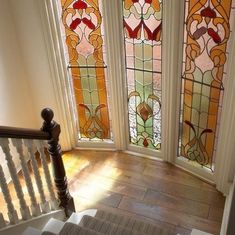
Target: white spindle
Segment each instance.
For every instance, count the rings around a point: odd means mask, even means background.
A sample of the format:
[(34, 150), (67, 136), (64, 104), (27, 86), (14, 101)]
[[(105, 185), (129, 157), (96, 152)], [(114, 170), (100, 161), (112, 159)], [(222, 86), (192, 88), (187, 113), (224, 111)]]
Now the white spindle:
[(30, 156), (31, 164), (34, 174), (37, 186), (41, 201), (41, 207), (43, 212), (47, 212), (46, 206), (47, 207), (49, 207), (48, 202), (46, 200), (45, 195), (43, 190), (43, 186), (41, 178), (38, 167), (37, 162), (35, 158), (35, 149), (33, 140), (30, 140), (26, 139), (25, 141), (24, 139), (24, 144), (25, 144), (28, 150)]
[(44, 146), (44, 141), (40, 141), (38, 139), (35, 143), (37, 147), (37, 149), (40, 155), (40, 160), (41, 158), (42, 165), (44, 172), (47, 185), (48, 190), (50, 195), (50, 201), (51, 209), (54, 210), (58, 209), (59, 204), (55, 196), (55, 193), (54, 193), (52, 181), (50, 173), (46, 159), (45, 151)]
[[(8, 214), (9, 220), (11, 224), (15, 224), (18, 223), (18, 216), (16, 211), (13, 205), (11, 195), (10, 195), (6, 179), (1, 165), (0, 166), (0, 185), (4, 199), (6, 203), (8, 211)], [(0, 223), (1, 224), (1, 221)], [(1, 225), (0, 226), (1, 228)]]
[(35, 194), (32, 182), (27, 164), (26, 160), (25, 159), (23, 151), (22, 140), (20, 139), (12, 139), (12, 142), (18, 152), (21, 163), (22, 170), (26, 184), (28, 193), (29, 193), (30, 198), (31, 202), (31, 211), (33, 216), (37, 216), (41, 214), (40, 207), (36, 200)]
[(2, 228), (6, 226), (6, 223), (2, 214), (1, 212), (0, 215), (0, 228)]
[(10, 152), (9, 144), (9, 140), (5, 138), (0, 138), (0, 144), (3, 151), (5, 155), (5, 158), (7, 162), (8, 167), (11, 177), (12, 181), (14, 185), (17, 196), (19, 200), (20, 205), (20, 209), (22, 217), (22, 219), (26, 220), (30, 218), (31, 217), (29, 209), (27, 205), (26, 204), (23, 193), (18, 177), (15, 165), (12, 159), (12, 156)]

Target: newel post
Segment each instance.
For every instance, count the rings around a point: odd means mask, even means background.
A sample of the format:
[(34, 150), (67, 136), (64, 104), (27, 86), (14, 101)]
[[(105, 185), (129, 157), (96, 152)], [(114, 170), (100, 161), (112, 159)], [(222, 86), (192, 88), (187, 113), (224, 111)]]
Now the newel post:
[(50, 138), (48, 141), (48, 151), (51, 157), (52, 166), (54, 178), (55, 185), (57, 189), (57, 194), (60, 201), (60, 206), (64, 208), (65, 210), (66, 215), (68, 216), (72, 214), (72, 212), (75, 212), (75, 208), (73, 199), (70, 194), (68, 188), (68, 184), (62, 157), (61, 147), (59, 143), (59, 136), (61, 131), (60, 126), (60, 125), (53, 120), (54, 114), (52, 110), (48, 108), (46, 108), (42, 110), (41, 115), (44, 121), (43, 125), (41, 129), (41, 130), (50, 134)]

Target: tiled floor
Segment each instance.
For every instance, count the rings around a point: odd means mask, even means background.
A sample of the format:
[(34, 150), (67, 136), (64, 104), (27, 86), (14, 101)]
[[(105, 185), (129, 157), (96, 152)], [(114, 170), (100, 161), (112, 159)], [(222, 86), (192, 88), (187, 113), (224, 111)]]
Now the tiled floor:
[[(215, 234), (219, 234), (225, 198), (211, 185), (185, 172), (170, 164), (132, 156), (124, 153), (105, 151), (73, 151), (65, 153), (63, 157), (69, 182), (70, 191), (75, 200), (77, 212), (87, 208), (101, 208), (128, 215), (171, 229), (183, 235), (190, 234), (192, 228), (194, 228)], [(1, 212), (6, 213), (6, 208), (1, 194), (0, 197)], [(26, 188), (22, 182), (22, 184), (26, 199), (29, 199)], [(13, 203), (17, 202), (12, 191)]]

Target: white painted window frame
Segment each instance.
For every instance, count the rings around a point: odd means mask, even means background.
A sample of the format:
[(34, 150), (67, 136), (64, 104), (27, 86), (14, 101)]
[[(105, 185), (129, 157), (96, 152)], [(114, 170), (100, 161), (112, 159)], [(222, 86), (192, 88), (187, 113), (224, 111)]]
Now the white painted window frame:
[[(170, 102), (171, 106), (169, 109), (171, 120), (177, 120), (168, 126), (176, 130), (168, 133), (173, 137), (171, 142), (173, 147), (171, 150), (173, 154), (169, 153), (169, 161), (181, 168), (203, 179), (216, 185), (217, 189), (226, 195), (228, 193), (235, 171), (235, 162), (234, 157), (235, 147), (235, 141), (232, 140), (235, 138), (235, 69), (233, 65), (235, 64), (235, 24), (233, 24), (232, 34), (230, 37), (232, 47), (227, 62), (227, 78), (224, 84), (225, 91), (224, 92), (222, 112), (220, 123), (220, 127), (218, 131), (218, 142), (215, 160), (215, 171), (213, 173), (205, 168), (197, 167), (192, 166), (187, 160), (178, 157), (179, 124), (180, 102), (181, 78), (182, 57), (183, 49), (182, 47), (178, 52), (178, 59), (177, 56), (170, 62), (175, 65), (177, 60), (179, 61), (178, 68), (174, 67), (170, 69), (170, 70), (174, 77), (176, 73), (177, 75), (178, 82), (174, 81), (172, 76), (169, 76), (172, 82), (172, 86), (178, 88), (172, 90), (168, 96), (173, 96)], [(171, 23), (176, 22), (178, 27), (171, 28), (174, 34), (170, 38), (174, 41), (177, 37), (179, 41), (171, 42), (170, 45), (175, 48), (180, 47), (177, 45), (182, 45), (183, 40), (184, 20), (184, 0), (171, 2), (172, 6), (167, 6), (174, 10), (171, 14), (173, 20), (170, 20)], [(165, 24), (170, 25), (167, 21), (169, 16), (165, 18)], [(174, 33), (174, 31), (178, 31), (178, 35)], [(165, 9), (166, 13), (170, 9)], [(169, 88), (171, 91), (171, 87), (169, 84)], [(175, 54), (177, 54), (176, 50)]]
[(230, 45), (231, 45), (229, 58), (227, 62), (228, 64), (227, 68), (228, 68), (226, 80), (224, 84), (223, 111), (222, 110), (220, 125), (219, 136), (216, 154), (215, 169), (215, 181), (217, 189), (222, 192), (226, 195), (228, 195), (231, 185), (232, 185), (235, 173), (235, 65), (235, 21), (233, 25)]
[[(188, 163), (177, 158), (178, 152), (178, 139), (179, 119), (182, 55), (183, 49), (178, 46), (183, 44), (184, 0), (175, 1), (165, 0), (163, 6), (163, 35), (162, 56), (163, 60), (162, 79), (162, 120), (162, 147), (161, 151), (155, 151), (133, 146), (129, 144), (129, 138), (127, 96), (124, 59), (124, 49), (122, 23), (122, 8), (121, 1), (104, 1), (104, 20), (106, 35), (106, 43), (108, 48), (112, 44), (112, 51), (108, 50), (107, 57), (109, 62), (108, 67), (108, 75), (110, 79), (110, 86), (112, 117), (112, 127), (114, 135), (114, 143), (96, 142), (88, 141), (90, 149), (101, 149), (122, 150), (135, 153), (135, 155), (145, 156), (148, 155), (152, 158), (159, 159), (175, 164), (180, 167), (191, 172), (196, 175), (212, 182), (216, 182), (219, 190), (225, 193), (229, 186), (223, 186), (229, 184), (228, 181), (234, 173), (231, 169), (232, 155), (234, 147), (235, 120), (234, 115), (235, 99), (235, 70), (233, 64), (235, 64), (235, 59), (230, 59), (228, 67), (230, 79), (226, 82), (223, 108), (216, 159), (215, 174), (207, 173), (204, 169), (191, 167)], [(67, 132), (67, 137), (71, 147), (75, 147), (77, 138), (76, 132), (77, 128), (76, 123), (76, 119), (71, 98), (71, 83), (68, 79), (68, 74), (65, 62), (63, 44), (61, 40), (56, 5), (56, 1), (50, 0), (36, 0), (39, 7), (42, 18), (45, 40), (47, 44), (53, 83), (57, 100), (61, 118)], [(80, 148), (88, 148), (87, 142), (79, 143)], [(235, 49), (233, 48), (229, 58), (235, 58)], [(235, 39), (235, 29), (233, 29), (233, 42)], [(224, 154), (224, 158), (218, 157)], [(108, 22), (112, 22), (111, 26)], [(226, 140), (226, 144), (222, 142)]]
[(66, 139), (66, 143), (63, 149), (68, 150), (76, 146), (76, 117), (73, 111), (71, 99), (71, 85), (68, 79), (68, 74), (65, 62), (65, 57), (63, 48), (63, 44), (61, 40), (61, 34), (58, 20), (57, 15), (56, 2), (49, 0), (34, 0), (36, 5), (40, 12), (41, 21), (44, 35), (44, 41), (47, 48), (47, 52), (53, 86), (56, 99), (57, 110), (55, 111), (59, 117), (61, 127), (63, 124), (64, 129), (66, 133)]
[[(155, 159), (162, 159), (162, 150), (158, 151), (144, 148), (129, 143), (129, 129), (128, 122), (129, 124), (128, 113), (128, 99), (126, 77), (124, 40), (123, 25), (122, 9), (123, 9), (122, 1), (103, 1), (104, 7), (104, 21), (105, 27), (107, 48), (112, 48), (112, 50), (108, 50), (109, 72), (110, 72), (109, 77), (111, 81), (112, 107), (113, 113), (112, 113), (114, 136), (114, 140), (117, 149), (127, 151), (128, 153), (132, 153), (139, 156), (143, 156)], [(162, 110), (162, 117), (166, 116), (165, 115)], [(164, 100), (162, 105), (164, 107)], [(162, 88), (164, 85), (162, 83)]]
[(178, 159), (179, 137), (179, 127), (181, 90), (182, 62), (183, 55), (184, 25), (185, 16), (184, 15), (184, 0), (176, 1), (164, 0), (163, 18), (164, 16), (163, 25), (163, 48), (162, 53), (163, 73), (162, 77), (163, 87), (163, 103), (162, 107), (163, 111), (162, 126), (162, 158), (166, 161), (172, 163), (185, 170), (196, 175), (201, 178), (212, 183), (214, 182), (214, 178), (213, 174), (205, 169), (201, 169), (200, 167), (194, 167), (189, 163), (187, 159)]

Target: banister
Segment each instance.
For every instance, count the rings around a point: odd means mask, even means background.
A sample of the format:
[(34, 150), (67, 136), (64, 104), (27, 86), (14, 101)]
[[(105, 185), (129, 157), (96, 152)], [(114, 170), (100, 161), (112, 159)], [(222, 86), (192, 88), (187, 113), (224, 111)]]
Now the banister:
[(50, 137), (48, 141), (48, 151), (51, 157), (51, 160), (54, 178), (55, 185), (57, 189), (57, 194), (60, 201), (60, 206), (64, 208), (65, 210), (65, 215), (70, 216), (74, 211), (75, 213), (75, 207), (73, 198), (70, 194), (68, 188), (68, 183), (64, 166), (62, 158), (62, 154), (61, 147), (59, 143), (59, 136), (61, 131), (60, 126), (58, 123), (53, 120), (54, 114), (52, 110), (48, 108), (44, 108), (41, 113), (41, 117), (43, 118), (44, 122), (42, 127), (41, 130), (47, 133), (49, 133)]
[(46, 132), (39, 130), (22, 128), (5, 126), (0, 126), (0, 138), (9, 138), (26, 139), (32, 139), (49, 140), (50, 138), (50, 134)]
[[(68, 183), (64, 166), (62, 158), (62, 154), (61, 147), (59, 143), (59, 137), (61, 130), (59, 124), (53, 120), (54, 114), (52, 110), (48, 108), (42, 109), (41, 115), (44, 121), (41, 130), (30, 129), (4, 126), (0, 126), (0, 137), (2, 140), (10, 138), (17, 139), (25, 139), (25, 141), (36, 140), (47, 140), (48, 144), (48, 151), (51, 157), (51, 165), (53, 172), (54, 180), (57, 191), (57, 195), (60, 202), (60, 206), (63, 207), (67, 216), (71, 215), (75, 210), (74, 201), (68, 190)], [(36, 169), (36, 166), (33, 167)]]

